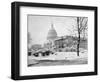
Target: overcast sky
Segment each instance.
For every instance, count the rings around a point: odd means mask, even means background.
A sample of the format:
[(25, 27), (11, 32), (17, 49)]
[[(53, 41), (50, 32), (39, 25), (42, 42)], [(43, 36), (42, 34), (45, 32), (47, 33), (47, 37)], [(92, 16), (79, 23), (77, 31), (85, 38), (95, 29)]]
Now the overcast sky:
[(51, 22), (52, 24), (53, 22), (54, 28), (56, 31), (58, 36), (61, 36), (68, 35), (72, 34), (73, 27), (77, 26), (76, 25), (76, 23), (75, 18), (77, 17), (66, 17), (68, 16), (65, 17), (61, 16), (63, 17), (59, 16), (61, 17), (57, 16), (46, 16), (32, 15), (28, 15), (28, 31), (30, 34), (31, 39), (32, 37), (32, 44), (43, 44), (46, 40), (47, 35), (49, 30), (50, 30), (51, 26)]

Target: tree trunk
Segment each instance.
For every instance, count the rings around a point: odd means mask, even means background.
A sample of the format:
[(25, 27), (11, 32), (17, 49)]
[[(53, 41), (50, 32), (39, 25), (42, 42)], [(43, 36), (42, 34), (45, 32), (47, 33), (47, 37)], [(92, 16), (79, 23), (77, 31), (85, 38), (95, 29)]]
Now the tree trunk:
[(79, 56), (79, 52), (80, 40), (80, 35), (79, 33), (78, 39), (77, 50), (77, 56)]
[(79, 56), (79, 52), (80, 40), (80, 32), (79, 21), (79, 17), (77, 17), (77, 22), (78, 34), (77, 47), (77, 56)]

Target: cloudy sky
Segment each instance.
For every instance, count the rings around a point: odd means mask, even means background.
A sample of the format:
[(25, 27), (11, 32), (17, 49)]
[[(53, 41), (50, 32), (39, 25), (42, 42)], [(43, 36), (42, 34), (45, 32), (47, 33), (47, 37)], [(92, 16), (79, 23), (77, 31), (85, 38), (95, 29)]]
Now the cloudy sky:
[(32, 44), (43, 44), (46, 40), (47, 35), (49, 30), (50, 30), (52, 22), (54, 27), (54, 28), (56, 31), (58, 36), (71, 35), (73, 34), (73, 31), (72, 31), (76, 26), (76, 20), (75, 22), (76, 17), (69, 17), (65, 16), (67, 17), (59, 16), (48, 16), (34, 15), (28, 15), (27, 19), (28, 17), (28, 31), (30, 34), (31, 39), (32, 37)]

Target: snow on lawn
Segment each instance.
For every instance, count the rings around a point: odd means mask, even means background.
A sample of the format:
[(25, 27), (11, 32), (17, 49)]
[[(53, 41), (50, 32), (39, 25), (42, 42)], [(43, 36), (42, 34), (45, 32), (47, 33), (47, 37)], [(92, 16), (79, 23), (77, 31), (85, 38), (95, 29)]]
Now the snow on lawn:
[(39, 57), (30, 56), (28, 57), (30, 61), (31, 60), (69, 60), (82, 59), (87, 58), (87, 51), (83, 51), (85, 52), (80, 52), (79, 55), (81, 56), (77, 56), (77, 52), (57, 52), (54, 54), (50, 54), (49, 56), (45, 56), (45, 57), (40, 55)]

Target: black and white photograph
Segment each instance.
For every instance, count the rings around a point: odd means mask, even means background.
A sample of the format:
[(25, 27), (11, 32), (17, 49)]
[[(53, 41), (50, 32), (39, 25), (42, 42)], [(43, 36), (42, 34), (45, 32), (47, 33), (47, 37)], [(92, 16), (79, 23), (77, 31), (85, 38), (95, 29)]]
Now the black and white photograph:
[(21, 2), (13, 2), (12, 5), (12, 51), (11, 62), (12, 60), (11, 67), (12, 71), (11, 75), (12, 79), (18, 80), (23, 79), (35, 79), (48, 78), (65, 77), (82, 76), (93, 75), (97, 75), (97, 24), (97, 7), (89, 6), (72, 5), (50, 4), (41, 3)]
[(84, 17), (68, 16), (54, 16), (38, 15), (30, 14), (28, 15), (27, 16), (27, 30), (28, 28), (27, 37), (27, 45), (28, 50), (27, 52), (28, 62), (27, 60), (28, 67), (41, 66), (48, 66), (65, 65), (81, 65), (88, 64), (88, 17)]

